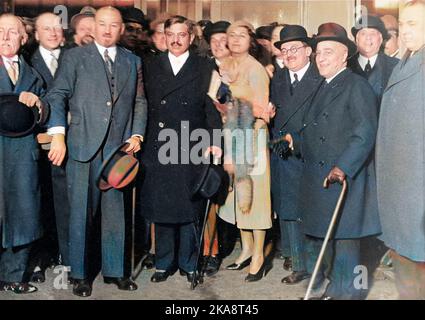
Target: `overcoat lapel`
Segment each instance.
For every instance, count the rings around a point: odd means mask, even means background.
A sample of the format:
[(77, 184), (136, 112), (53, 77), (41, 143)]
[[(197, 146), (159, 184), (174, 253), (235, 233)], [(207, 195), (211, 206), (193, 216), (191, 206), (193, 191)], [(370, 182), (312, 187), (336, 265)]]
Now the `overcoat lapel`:
[(118, 98), (124, 88), (125, 87), (129, 77), (130, 73), (130, 68), (131, 66), (130, 61), (126, 54), (124, 52), (122, 48), (118, 47), (117, 48), (117, 55), (115, 61), (115, 85), (116, 89), (114, 93), (113, 101), (115, 102)]

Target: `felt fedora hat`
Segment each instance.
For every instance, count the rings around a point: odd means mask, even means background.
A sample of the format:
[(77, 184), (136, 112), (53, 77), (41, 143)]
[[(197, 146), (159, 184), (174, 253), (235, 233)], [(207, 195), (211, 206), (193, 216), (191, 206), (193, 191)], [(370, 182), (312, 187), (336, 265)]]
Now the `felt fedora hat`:
[(366, 15), (368, 16), (363, 16), (358, 19), (356, 25), (350, 30), (355, 39), (357, 34), (361, 29), (366, 28), (372, 28), (377, 30), (381, 33), (384, 40), (388, 40), (390, 37), (388, 33), (384, 23), (379, 17), (372, 15)]
[(218, 33), (226, 33), (229, 26), (230, 26), (230, 22), (226, 21), (219, 21), (214, 23), (213, 23), (206, 26), (203, 31), (203, 34), (207, 42), (209, 43), (211, 39), (211, 36)]
[(307, 32), (305, 28), (299, 25), (288, 25), (283, 28), (280, 32), (280, 40), (275, 42), (274, 45), (276, 48), (280, 50), (283, 43), (294, 41), (300, 41), (304, 42), (308, 44), (311, 40), (312, 39), (308, 37)]
[(139, 161), (132, 155), (125, 152), (129, 145), (126, 141), (110, 153), (104, 160), (97, 176), (97, 185), (100, 190), (105, 191), (112, 188), (118, 189), (122, 189), (133, 181), (137, 174), (139, 167)]
[(348, 49), (348, 56), (351, 57), (355, 55), (357, 51), (357, 47), (355, 43), (349, 39), (345, 28), (338, 24), (333, 22), (329, 22), (323, 24), (319, 26), (317, 34), (313, 38), (310, 42), (311, 45), (314, 50), (316, 49), (318, 43), (324, 41), (334, 41), (344, 44)]
[(19, 101), (19, 94), (0, 94), (0, 135), (11, 137), (19, 137), (27, 135), (33, 132), (37, 124), (39, 117), (38, 108), (34, 107), (31, 108), (20, 102)]
[(221, 166), (213, 164), (204, 164), (201, 169), (199, 175), (195, 179), (192, 190), (192, 198), (201, 197), (207, 199), (211, 199), (216, 196), (222, 190), (225, 183), (227, 174)]

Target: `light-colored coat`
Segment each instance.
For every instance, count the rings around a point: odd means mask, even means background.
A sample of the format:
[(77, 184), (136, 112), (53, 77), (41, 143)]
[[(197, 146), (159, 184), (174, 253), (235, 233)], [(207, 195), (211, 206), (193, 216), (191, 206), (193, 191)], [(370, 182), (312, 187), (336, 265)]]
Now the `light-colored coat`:
[(395, 68), (383, 96), (376, 147), (376, 157), (378, 206), (381, 219), (383, 233), (381, 239), (391, 248), (396, 250), (399, 254), (415, 261), (425, 261), (425, 123), (425, 48), (406, 61), (402, 60)]

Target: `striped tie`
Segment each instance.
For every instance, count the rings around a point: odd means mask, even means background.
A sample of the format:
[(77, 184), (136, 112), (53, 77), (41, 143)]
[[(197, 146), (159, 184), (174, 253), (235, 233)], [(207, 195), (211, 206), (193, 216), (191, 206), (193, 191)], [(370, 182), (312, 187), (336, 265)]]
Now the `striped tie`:
[(9, 66), (7, 69), (8, 74), (13, 85), (16, 85), (17, 79), (18, 81), (19, 75), (18, 62), (16, 61), (9, 60), (7, 61)]

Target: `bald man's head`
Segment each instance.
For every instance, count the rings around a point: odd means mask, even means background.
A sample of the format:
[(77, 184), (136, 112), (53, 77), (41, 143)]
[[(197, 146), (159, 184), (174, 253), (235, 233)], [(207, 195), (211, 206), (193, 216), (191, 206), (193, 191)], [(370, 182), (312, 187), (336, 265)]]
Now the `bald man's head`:
[(110, 6), (106, 6), (108, 7), (103, 7), (97, 10), (95, 17), (95, 39), (97, 43), (105, 47), (115, 46), (119, 40), (124, 31), (124, 26), (121, 14), (118, 9)]
[(25, 44), (28, 38), (23, 21), (18, 17), (11, 14), (4, 14), (0, 16), (0, 55), (7, 57), (12, 57), (18, 53), (21, 46)]
[(44, 13), (38, 16), (35, 22), (36, 31), (35, 32), (35, 38), (39, 42), (41, 46), (48, 50), (53, 50), (58, 48), (64, 41), (63, 29), (61, 23), (61, 18), (53, 13), (47, 12), (49, 13)]

